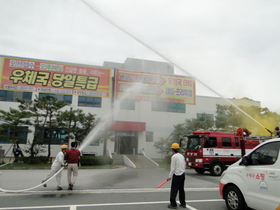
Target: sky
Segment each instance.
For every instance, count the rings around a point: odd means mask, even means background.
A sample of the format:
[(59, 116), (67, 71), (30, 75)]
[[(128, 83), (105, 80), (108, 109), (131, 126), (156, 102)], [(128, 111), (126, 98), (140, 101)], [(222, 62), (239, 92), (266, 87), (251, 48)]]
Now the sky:
[(13, 0), (0, 0), (0, 55), (20, 57), (102, 66), (104, 61), (123, 63), (128, 58), (133, 58), (169, 62), (175, 67), (175, 74), (193, 77), (196, 81), (196, 95), (239, 99), (244, 97), (261, 102), (261, 107), (280, 114), (280, 102), (278, 98), (280, 89), (280, 52), (280, 0), (274, 0), (267, 1), (261, 0), (136, 0)]

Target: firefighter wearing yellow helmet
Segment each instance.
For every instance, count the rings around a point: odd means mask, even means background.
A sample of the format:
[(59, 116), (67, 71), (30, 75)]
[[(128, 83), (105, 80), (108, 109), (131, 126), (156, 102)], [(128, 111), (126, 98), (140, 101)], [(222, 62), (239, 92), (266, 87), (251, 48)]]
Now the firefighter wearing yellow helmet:
[(171, 158), (171, 163), (169, 176), (166, 180), (171, 180), (172, 179), (170, 195), (170, 203), (167, 208), (175, 209), (177, 208), (177, 204), (176, 199), (177, 194), (179, 191), (179, 195), (180, 207), (186, 208), (185, 195), (184, 187), (185, 177), (185, 172), (186, 164), (184, 156), (181, 154), (179, 152), (180, 147), (178, 143), (173, 143), (170, 148), (171, 148), (173, 154)]
[[(67, 145), (61, 145), (61, 150), (57, 155), (53, 163), (52, 162), (51, 170), (50, 172), (42, 182), (44, 187), (48, 187), (47, 186), (45, 182), (55, 174), (63, 167), (65, 166), (64, 160), (64, 156), (68, 147)], [(61, 181), (62, 169), (56, 176), (57, 186), (57, 190), (61, 190), (63, 189), (61, 185)]]

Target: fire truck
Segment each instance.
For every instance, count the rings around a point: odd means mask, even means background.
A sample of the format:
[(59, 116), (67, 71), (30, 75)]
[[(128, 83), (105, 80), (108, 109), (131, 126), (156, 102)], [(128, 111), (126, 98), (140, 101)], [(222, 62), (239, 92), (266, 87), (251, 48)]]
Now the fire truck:
[(186, 144), (185, 154), (186, 160), (186, 165), (195, 170), (198, 174), (202, 174), (206, 171), (210, 171), (213, 176), (220, 176), (225, 169), (230, 165), (234, 163), (260, 143), (268, 139), (272, 139), (272, 132), (268, 130), (271, 134), (271, 136), (250, 136), (251, 133), (245, 128), (240, 128), (236, 131), (231, 133), (222, 132), (200, 131), (194, 131), (191, 135), (185, 136)]

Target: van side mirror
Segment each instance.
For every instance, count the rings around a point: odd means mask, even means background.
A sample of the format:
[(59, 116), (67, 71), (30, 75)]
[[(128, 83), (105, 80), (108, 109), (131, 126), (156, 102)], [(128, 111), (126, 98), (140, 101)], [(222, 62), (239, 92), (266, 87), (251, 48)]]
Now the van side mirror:
[(245, 166), (249, 165), (248, 158), (247, 156), (244, 156), (241, 161), (239, 165), (245, 165)]

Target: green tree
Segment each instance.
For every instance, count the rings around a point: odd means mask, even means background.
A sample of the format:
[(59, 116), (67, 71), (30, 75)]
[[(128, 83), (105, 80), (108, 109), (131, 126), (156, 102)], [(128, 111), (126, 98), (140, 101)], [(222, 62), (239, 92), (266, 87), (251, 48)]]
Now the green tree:
[(186, 133), (190, 133), (189, 134), (194, 131), (201, 130), (213, 130), (214, 122), (214, 121), (210, 116), (205, 113), (201, 113), (203, 114), (201, 116), (197, 118), (188, 119), (187, 118), (185, 122), (187, 131)]
[[(95, 115), (90, 113), (86, 114), (80, 109), (76, 110), (70, 109), (71, 110), (60, 111), (68, 104), (64, 101), (61, 101), (52, 96), (46, 96), (41, 98), (37, 98), (30, 102), (18, 99), (19, 104), (18, 109), (11, 109), (7, 112), (0, 110), (0, 116), (6, 123), (0, 124), (1, 133), (6, 134), (5, 138), (2, 134), (2, 138), (10, 142), (14, 141), (18, 139), (19, 127), (23, 125), (30, 126), (31, 129), (27, 131), (33, 133), (33, 139), (27, 142), (28, 146), (23, 150), (33, 158), (41, 152), (45, 152), (44, 142), (48, 142), (48, 158), (51, 154), (50, 146), (54, 137), (55, 133), (54, 131), (58, 129), (63, 129), (67, 132), (69, 144), (70, 144), (70, 138), (80, 142), (85, 138), (95, 125)], [(9, 135), (6, 133), (8, 128), (10, 131)]]
[(242, 117), (240, 116), (241, 112), (237, 109), (231, 105), (221, 105), (217, 104), (216, 109), (216, 114), (217, 114), (215, 123), (216, 129), (221, 131), (230, 132), (233, 130), (235, 130), (242, 125)]
[[(44, 141), (48, 141), (48, 158), (51, 154), (51, 143), (53, 136), (53, 132), (54, 128), (57, 128), (57, 119), (58, 111), (62, 108), (68, 104), (64, 101), (60, 101), (55, 97), (47, 95), (47, 96), (40, 98), (36, 97), (33, 101), (29, 102), (22, 100), (17, 100), (20, 102), (19, 109), (22, 110), (26, 110), (30, 113), (29, 117), (31, 124), (34, 129), (33, 134), (33, 140), (28, 142), (28, 146), (25, 152), (29, 153), (31, 157), (37, 156), (36, 155), (41, 152), (44, 152), (43, 145)], [(48, 136), (44, 135), (44, 131), (45, 132), (48, 131)]]
[(185, 143), (183, 140), (184, 136), (191, 134), (194, 131), (202, 129), (205, 130), (212, 130), (214, 125), (214, 122), (212, 118), (204, 113), (198, 118), (196, 120), (195, 118), (191, 119), (186, 119), (185, 122), (180, 124), (174, 125), (174, 129), (172, 133), (166, 139), (164, 138), (160, 138), (160, 140), (154, 143), (154, 147), (157, 149), (157, 153), (160, 153), (162, 157), (164, 157), (171, 153), (170, 147), (172, 143), (179, 143), (180, 146), (181, 144), (181, 148), (180, 152), (184, 154)]
[(29, 118), (32, 114), (24, 109), (20, 108), (19, 110), (11, 108), (10, 107), (9, 111), (0, 110), (0, 118), (6, 123), (0, 124), (0, 128), (1, 132), (0, 133), (0, 137), (4, 142), (13, 143), (17, 140), (21, 140), (22, 136), (22, 134), (26, 134), (30, 132), (32, 132), (28, 129), (23, 129), (23, 127), (27, 126), (32, 124)]
[(95, 114), (88, 113), (86, 114), (82, 112), (84, 111), (80, 109), (74, 110), (71, 106), (70, 110), (60, 111), (58, 116), (57, 118), (58, 126), (66, 131), (68, 138), (68, 145), (70, 148), (70, 144), (71, 140), (75, 139), (75, 141), (77, 141), (81, 143), (82, 141), (89, 133), (94, 127), (96, 123), (95, 122)]
[(170, 138), (164, 139), (166, 138), (160, 138), (159, 141), (158, 141), (154, 143), (154, 147), (156, 148), (156, 152), (162, 155), (161, 156), (162, 159), (170, 154), (170, 141), (167, 140)]
[(103, 155), (106, 155), (107, 147), (107, 142), (108, 140), (115, 141), (115, 132), (113, 131), (107, 130), (105, 130), (101, 132), (95, 140), (95, 141), (99, 142), (103, 142), (104, 145), (103, 150)]
[(240, 127), (246, 128), (251, 131), (254, 135), (262, 135), (266, 136), (270, 134), (268, 132), (266, 129), (270, 130), (272, 132), (274, 131), (274, 127), (280, 125), (280, 115), (275, 112), (271, 112), (268, 108), (263, 108), (256, 106), (252, 106), (248, 107), (244, 106), (240, 106), (240, 109), (244, 111), (240, 114), (241, 119), (242, 117), (242, 123)]
[[(43, 144), (44, 140), (48, 142), (48, 152), (47, 157), (50, 157), (51, 153), (51, 144), (53, 136), (53, 130), (58, 127), (57, 120), (59, 110), (66, 106), (68, 104), (64, 101), (58, 100), (57, 98), (49, 95), (40, 98), (36, 97), (31, 103), (25, 104), (21, 104), (24, 106), (33, 113), (34, 119), (33, 117), (34, 123), (33, 125), (35, 129), (33, 141), (32, 140), (30, 151), (31, 157), (35, 156), (34, 155), (33, 153), (34, 151), (34, 146), (39, 144)], [(47, 128), (48, 134), (49, 135), (45, 136), (44, 137), (44, 133), (46, 130)]]

